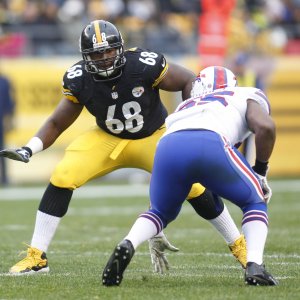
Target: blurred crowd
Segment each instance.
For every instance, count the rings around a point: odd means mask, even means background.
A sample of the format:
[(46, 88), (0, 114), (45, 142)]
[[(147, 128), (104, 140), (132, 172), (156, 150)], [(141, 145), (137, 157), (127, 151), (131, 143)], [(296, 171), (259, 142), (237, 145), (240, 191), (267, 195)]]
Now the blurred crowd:
[[(93, 19), (106, 19), (116, 24), (120, 29), (126, 42), (126, 47), (137, 46), (149, 47), (170, 55), (185, 54), (196, 54), (198, 40), (202, 38), (199, 34), (199, 16), (201, 19), (202, 9), (202, 0), (66, 0), (0, 0), (0, 55), (4, 56), (33, 55), (39, 56), (58, 55), (71, 55), (78, 54), (78, 37), (83, 27)], [(285, 51), (289, 41), (300, 40), (300, 0), (236, 0), (235, 10), (232, 14), (230, 37), (231, 45), (236, 48), (240, 47), (241, 36), (245, 37), (243, 41), (251, 41), (250, 45), (241, 46), (253, 48), (253, 44), (262, 42), (269, 52), (270, 47), (276, 51)], [(214, 2), (221, 2), (224, 0), (210, 0)]]

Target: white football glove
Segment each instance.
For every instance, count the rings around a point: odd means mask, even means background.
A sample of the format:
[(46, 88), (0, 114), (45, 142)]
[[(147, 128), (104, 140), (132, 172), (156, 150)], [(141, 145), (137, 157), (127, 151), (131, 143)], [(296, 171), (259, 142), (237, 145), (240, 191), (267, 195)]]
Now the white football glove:
[(255, 174), (258, 179), (261, 186), (262, 190), (264, 194), (264, 199), (267, 204), (269, 203), (272, 195), (272, 191), (269, 185), (268, 184), (266, 176), (263, 176), (255, 172)]
[(166, 249), (170, 251), (175, 252), (179, 251), (179, 249), (172, 245), (170, 243), (164, 235), (160, 236), (156, 236), (148, 240), (149, 244), (149, 248), (151, 257), (151, 261), (154, 269), (154, 272), (163, 274), (165, 271), (169, 270), (169, 265), (165, 252)]
[(14, 149), (5, 149), (0, 151), (0, 156), (2, 157), (6, 157), (13, 160), (21, 161), (27, 163), (29, 162), (29, 157), (30, 159), (31, 155), (29, 151), (23, 147), (22, 148)]

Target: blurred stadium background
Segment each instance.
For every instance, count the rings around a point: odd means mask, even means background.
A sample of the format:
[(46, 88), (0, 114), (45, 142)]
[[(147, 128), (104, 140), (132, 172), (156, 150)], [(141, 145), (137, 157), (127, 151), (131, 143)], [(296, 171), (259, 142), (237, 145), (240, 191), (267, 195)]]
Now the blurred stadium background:
[[(270, 177), (300, 177), (300, 171), (300, 72), (300, 0), (231, 0), (225, 1), (209, 0), (39, 0), (0, 0), (0, 72), (8, 77), (12, 85), (16, 107), (13, 129), (6, 133), (6, 147), (22, 146), (32, 136), (61, 99), (61, 81), (65, 70), (80, 58), (78, 43), (78, 38), (84, 26), (93, 19), (106, 19), (116, 24), (122, 32), (126, 48), (137, 46), (148, 48), (164, 53), (169, 60), (182, 64), (196, 72), (201, 68), (211, 64), (221, 64), (231, 68), (242, 67), (259, 78), (263, 88), (271, 101), (274, 119), (278, 126), (277, 142), (271, 163)], [(8, 173), (11, 184), (47, 182), (54, 166), (62, 156), (64, 148), (77, 134), (94, 124), (94, 119), (86, 111), (59, 139), (52, 148), (36, 155), (28, 165), (8, 160)], [(107, 176), (108, 179), (119, 179), (133, 181), (147, 181), (149, 175), (135, 170), (123, 170)], [(162, 97), (169, 111), (173, 110), (179, 100), (179, 95), (162, 93)]]

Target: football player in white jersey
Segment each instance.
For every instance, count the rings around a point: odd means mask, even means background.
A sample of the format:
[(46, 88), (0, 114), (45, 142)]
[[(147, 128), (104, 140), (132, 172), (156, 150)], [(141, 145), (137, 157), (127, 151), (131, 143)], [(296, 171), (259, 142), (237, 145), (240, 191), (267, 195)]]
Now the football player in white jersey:
[[(151, 208), (139, 216), (128, 234), (115, 248), (103, 272), (102, 283), (107, 286), (120, 284), (125, 270), (134, 254), (136, 248), (142, 243), (158, 233), (177, 217), (193, 182), (199, 182), (216, 194), (229, 200), (241, 208), (243, 214), (242, 221), (242, 229), (246, 239), (247, 247), (247, 264), (245, 272), (245, 283), (252, 285), (278, 285), (276, 279), (264, 269), (263, 254), (268, 231), (268, 223), (267, 204), (270, 200), (272, 193), (266, 178), (268, 164), (275, 142), (275, 125), (270, 115), (270, 106), (267, 98), (263, 92), (257, 88), (237, 87), (235, 76), (230, 70), (222, 67), (209, 67), (201, 71), (193, 86), (192, 97), (179, 105), (175, 112), (166, 119), (167, 130), (159, 142), (156, 151), (150, 187)], [(256, 155), (256, 165), (252, 168), (242, 154), (238, 151), (236, 146), (245, 140), (251, 133), (255, 133)]]

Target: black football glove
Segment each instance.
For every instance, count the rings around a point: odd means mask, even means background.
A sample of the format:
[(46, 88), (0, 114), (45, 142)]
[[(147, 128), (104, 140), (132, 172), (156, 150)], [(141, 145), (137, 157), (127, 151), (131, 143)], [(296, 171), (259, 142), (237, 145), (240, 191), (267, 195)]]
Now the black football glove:
[(32, 153), (31, 149), (27, 147), (21, 147), (23, 148), (13, 149), (5, 149), (0, 151), (0, 156), (2, 157), (6, 157), (13, 160), (21, 161), (25, 163), (28, 163), (29, 161), (30, 156), (31, 158)]

